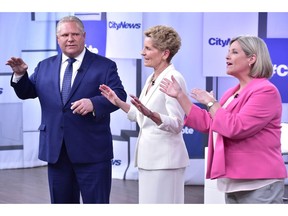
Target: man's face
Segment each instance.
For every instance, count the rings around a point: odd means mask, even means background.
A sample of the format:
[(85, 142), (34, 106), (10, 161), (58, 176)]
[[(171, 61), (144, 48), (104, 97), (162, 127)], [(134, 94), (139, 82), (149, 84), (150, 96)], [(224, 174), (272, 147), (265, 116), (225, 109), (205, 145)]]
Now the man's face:
[(57, 38), (58, 44), (64, 54), (71, 58), (75, 58), (76, 57), (83, 51), (85, 43), (85, 39), (86, 33), (81, 31), (82, 30), (78, 27), (76, 22), (65, 22), (61, 24), (59, 33), (58, 31), (57, 34)]

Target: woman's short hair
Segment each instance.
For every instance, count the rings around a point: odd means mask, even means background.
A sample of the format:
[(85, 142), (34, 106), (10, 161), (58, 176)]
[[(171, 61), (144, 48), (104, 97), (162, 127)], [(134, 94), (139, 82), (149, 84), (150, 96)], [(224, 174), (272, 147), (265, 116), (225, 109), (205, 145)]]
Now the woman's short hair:
[(181, 46), (181, 39), (179, 35), (172, 27), (161, 25), (156, 25), (146, 30), (144, 33), (145, 36), (151, 38), (153, 42), (154, 47), (162, 51), (167, 50), (171, 51), (167, 61), (170, 62), (174, 55), (177, 53)]

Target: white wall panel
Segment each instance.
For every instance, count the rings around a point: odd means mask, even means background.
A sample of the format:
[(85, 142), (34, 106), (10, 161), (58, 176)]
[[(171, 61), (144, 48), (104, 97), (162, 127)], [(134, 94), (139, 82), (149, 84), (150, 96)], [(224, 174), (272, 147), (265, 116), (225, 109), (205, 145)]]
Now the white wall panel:
[(229, 40), (234, 37), (240, 35), (258, 35), (258, 13), (214, 13), (204, 13), (203, 24), (203, 76), (226, 76), (226, 60), (225, 60), (229, 45)]

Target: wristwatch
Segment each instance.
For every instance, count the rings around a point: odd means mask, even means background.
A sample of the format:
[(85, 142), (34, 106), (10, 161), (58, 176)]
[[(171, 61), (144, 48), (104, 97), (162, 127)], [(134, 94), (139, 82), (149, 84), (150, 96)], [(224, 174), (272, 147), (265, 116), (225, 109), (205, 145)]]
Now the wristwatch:
[(208, 102), (207, 107), (208, 111), (209, 111), (211, 107), (215, 104), (216, 101), (217, 103), (217, 100), (213, 101)]

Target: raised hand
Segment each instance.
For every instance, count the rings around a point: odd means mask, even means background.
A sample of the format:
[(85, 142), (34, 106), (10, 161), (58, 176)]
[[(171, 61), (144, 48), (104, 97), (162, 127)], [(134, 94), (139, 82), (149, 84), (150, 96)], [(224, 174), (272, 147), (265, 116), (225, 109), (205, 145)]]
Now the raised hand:
[(161, 91), (166, 94), (172, 97), (177, 98), (180, 93), (181, 95), (182, 91), (182, 90), (179, 84), (176, 79), (175, 79), (173, 75), (172, 75), (170, 80), (166, 78), (163, 79), (160, 84), (160, 91)]
[(119, 106), (118, 103), (120, 99), (119, 98), (116, 94), (111, 88), (104, 84), (102, 84), (101, 86), (100, 84), (99, 90), (100, 90), (102, 95), (108, 99), (111, 103), (117, 106)]
[(190, 96), (196, 100), (200, 103), (204, 104), (205, 106), (208, 102), (212, 101), (215, 101), (216, 99), (214, 98), (213, 91), (209, 92), (208, 91), (196, 88), (195, 88), (191, 90), (190, 95)]
[(6, 65), (9, 65), (12, 69), (14, 73), (18, 75), (22, 75), (27, 71), (28, 67), (28, 66), (21, 58), (17, 58), (13, 57), (7, 61)]

